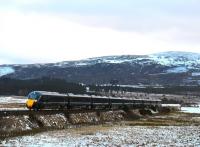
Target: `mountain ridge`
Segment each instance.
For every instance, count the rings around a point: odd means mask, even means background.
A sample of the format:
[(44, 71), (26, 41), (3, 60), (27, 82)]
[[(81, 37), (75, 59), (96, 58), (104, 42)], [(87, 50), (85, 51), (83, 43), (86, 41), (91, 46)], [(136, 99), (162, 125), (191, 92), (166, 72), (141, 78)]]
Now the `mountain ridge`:
[(153, 85), (200, 85), (200, 54), (196, 53), (188, 52), (180, 52), (171, 51), (167, 52), (163, 52), (149, 55), (129, 55), (109, 56), (97, 57), (74, 61), (66, 61), (54, 63), (40, 64), (26, 64), (18, 65), (20, 64), (10, 65), (0, 65), (0, 78), (8, 77), (6, 78), (25, 79), (37, 79), (42, 77), (46, 77), (62, 79), (71, 82), (90, 84), (105, 84), (110, 83), (113, 79), (117, 80), (119, 84), (138, 85), (136, 84)]

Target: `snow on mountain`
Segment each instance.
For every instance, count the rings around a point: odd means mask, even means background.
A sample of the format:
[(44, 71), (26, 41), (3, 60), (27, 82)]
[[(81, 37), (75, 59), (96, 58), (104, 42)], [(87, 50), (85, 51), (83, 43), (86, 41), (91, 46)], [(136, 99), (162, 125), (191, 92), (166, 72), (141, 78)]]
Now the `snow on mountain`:
[(122, 84), (127, 85), (150, 84), (156, 85), (169, 84), (181, 85), (188, 84), (194, 85), (196, 84), (200, 85), (200, 54), (187, 52), (165, 52), (149, 55), (132, 55), (110, 56), (98, 57), (81, 60), (73, 61), (65, 61), (56, 63), (38, 64), (11, 65), (0, 65), (0, 77), (7, 74), (7, 77), (18, 79), (35, 79), (43, 77), (51, 77), (64, 79), (71, 82), (92, 83), (96, 83), (105, 84), (109, 83), (111, 79), (116, 79)]
[(168, 73), (184, 73), (188, 71), (189, 70), (185, 67), (174, 67), (176, 68), (171, 68), (166, 71)]
[(128, 63), (132, 63), (145, 64), (150, 63), (148, 64), (155, 63), (160, 64), (166, 66), (184, 66), (188, 68), (193, 68), (197, 65), (200, 64), (200, 54), (188, 52), (179, 52), (171, 51), (169, 52), (164, 52), (155, 54), (147, 55), (131, 55), (111, 56), (107, 56), (92, 58), (87, 59), (83, 60), (75, 61), (68, 61), (57, 63), (56, 66), (83, 66), (92, 65), (100, 63), (108, 63), (115, 64)]
[[(127, 63), (136, 63), (142, 65), (160, 64), (160, 65), (168, 67), (168, 69), (164, 72), (169, 73), (185, 73), (189, 71), (191, 69), (198, 72), (200, 71), (200, 54), (196, 53), (186, 52), (180, 52), (170, 51), (168, 52), (162, 52), (160, 53), (143, 56), (128, 55), (118, 56), (111, 56), (103, 57), (88, 59), (87, 63), (88, 62), (89, 63), (93, 61), (98, 60), (98, 63), (110, 63), (114, 64)], [(191, 73), (193, 76), (197, 76), (195, 73)]]
[(11, 67), (0, 67), (0, 77), (11, 73), (14, 73), (16, 71)]
[(186, 52), (177, 52), (171, 51), (169, 52), (165, 52), (149, 55), (150, 58), (149, 59), (153, 60), (158, 63), (162, 65), (172, 66), (183, 65), (184, 65), (190, 68), (190, 67), (195, 65), (200, 64), (200, 54), (196, 53)]
[[(186, 52), (180, 52), (170, 51), (168, 52), (164, 52), (148, 55), (129, 55), (111, 56), (107, 56), (90, 58), (82, 60), (72, 61), (66, 61), (54, 63), (40, 64), (32, 64), (16, 65), (12, 65), (12, 67), (19, 67), (23, 68), (34, 67), (38, 67), (38, 68), (46, 66), (69, 67), (75, 67), (92, 65), (96, 64), (107, 63), (113, 64), (130, 63), (146, 64), (150, 64), (154, 63), (166, 66), (172, 66), (176, 67), (179, 66), (183, 66), (188, 68), (192, 67), (193, 69), (195, 65), (200, 65), (200, 54), (196, 53)], [(5, 67), (1, 67), (0, 71), (1, 75), (6, 74), (8, 74), (5, 72), (13, 72), (13, 68), (4, 66)]]
[[(199, 67), (195, 68), (196, 66), (200, 65), (200, 54), (196, 53), (186, 52), (179, 52), (171, 51), (169, 52), (163, 52), (155, 54), (139, 56), (133, 55), (112, 56), (107, 56), (94, 58), (90, 58), (85, 60), (75, 61), (73, 63), (74, 66), (82, 66), (93, 65), (99, 63), (117, 64), (126, 63), (137, 63), (141, 65), (146, 64), (159, 64), (164, 66), (168, 66), (170, 68), (165, 72), (168, 73), (183, 73), (189, 71), (189, 69), (199, 69)], [(68, 64), (69, 67), (69, 62), (67, 62)]]
[(192, 76), (196, 77), (194, 76), (200, 76), (200, 72), (194, 72), (193, 71)]

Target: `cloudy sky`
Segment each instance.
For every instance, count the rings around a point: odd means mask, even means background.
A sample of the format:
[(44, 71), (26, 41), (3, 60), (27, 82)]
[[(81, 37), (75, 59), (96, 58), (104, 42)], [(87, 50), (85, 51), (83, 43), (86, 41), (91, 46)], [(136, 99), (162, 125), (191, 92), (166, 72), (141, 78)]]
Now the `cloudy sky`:
[(149, 54), (166, 51), (181, 51), (200, 52), (200, 0), (168, 0), (164, 1), (160, 0), (88, 0), (0, 0), (0, 64), (27, 63), (35, 63), (54, 62), (68, 60), (76, 60), (91, 57), (128, 54)]

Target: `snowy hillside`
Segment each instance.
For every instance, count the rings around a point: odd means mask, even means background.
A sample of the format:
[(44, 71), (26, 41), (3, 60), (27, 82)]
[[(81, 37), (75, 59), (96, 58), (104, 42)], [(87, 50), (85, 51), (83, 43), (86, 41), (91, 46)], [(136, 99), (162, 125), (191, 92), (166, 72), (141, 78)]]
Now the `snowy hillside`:
[(76, 61), (65, 61), (56, 63), (38, 64), (12, 65), (0, 65), (0, 77), (8, 77), (18, 79), (35, 79), (43, 77), (59, 78), (64, 79), (70, 82), (87, 83), (109, 84), (111, 80), (117, 80), (120, 84), (125, 85), (149, 85), (147, 84), (156, 85), (163, 85), (167, 84), (174, 85), (200, 85), (200, 54), (187, 52), (164, 52), (150, 55), (132, 55), (110, 56), (99, 57)]
[(176, 52), (170, 51), (172, 52), (166, 52), (155, 54), (148, 56), (150, 57), (149, 59), (153, 60), (158, 63), (164, 65), (170, 66), (175, 65), (173, 66), (182, 65), (192, 68), (195, 64), (196, 65), (200, 64), (200, 54), (187, 52)]
[(14, 72), (16, 71), (11, 67), (0, 67), (0, 77)]
[[(33, 64), (15, 65), (12, 66), (19, 66), (24, 68), (31, 67), (37, 67), (39, 68), (43, 66), (51, 66), (66, 67), (81, 66), (96, 65), (94, 64), (107, 63), (115, 64), (126, 63), (135, 63), (135, 62), (143, 64), (141, 63), (155, 63), (167, 66), (181, 66), (179, 65), (186, 66), (187, 68), (191, 67), (192, 69), (194, 65), (200, 65), (200, 54), (188, 52), (179, 52), (171, 51), (169, 52), (164, 52), (155, 54), (147, 55), (131, 55), (111, 56), (105, 56), (101, 57), (89, 58), (84, 60), (72, 61), (65, 61), (56, 63), (38, 64)], [(10, 67), (1, 67), (0, 65), (0, 75), (3, 75), (8, 74), (14, 72), (14, 70)]]
[(144, 63), (155, 63), (167, 66), (184, 66), (188, 68), (193, 68), (193, 66), (200, 65), (200, 54), (188, 52), (177, 52), (171, 51), (169, 52), (164, 52), (155, 54), (147, 55), (131, 55), (113, 56), (106, 56), (102, 57), (90, 58), (85, 60), (75, 61), (67, 61), (54, 64), (54, 65), (65, 66), (80, 66), (91, 65), (99, 63), (109, 63), (114, 64), (127, 63), (131, 63), (140, 62), (141, 64)]

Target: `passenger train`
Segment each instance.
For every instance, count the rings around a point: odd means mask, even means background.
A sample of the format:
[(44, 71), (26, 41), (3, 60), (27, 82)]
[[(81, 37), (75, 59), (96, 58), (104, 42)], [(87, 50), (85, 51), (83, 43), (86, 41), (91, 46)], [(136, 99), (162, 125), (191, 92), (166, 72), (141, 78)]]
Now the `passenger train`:
[(150, 106), (159, 107), (161, 104), (161, 100), (157, 100), (137, 99), (132, 99), (124, 98), (110, 97), (94, 96), (84, 95), (64, 94), (59, 93), (55, 92), (41, 91), (33, 91), (28, 94), (28, 98), (26, 104), (27, 108), (36, 110), (43, 109), (111, 109), (130, 108), (146, 106)]

